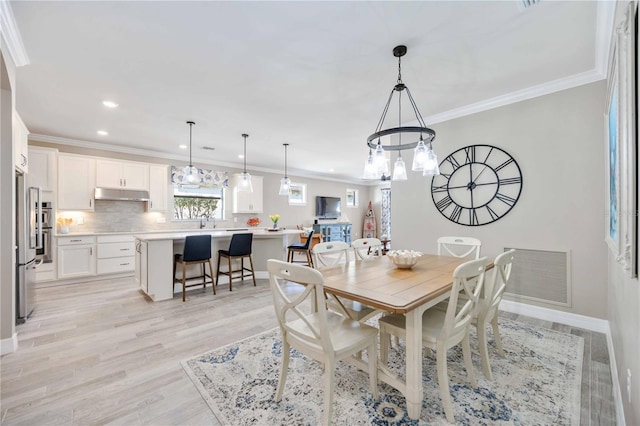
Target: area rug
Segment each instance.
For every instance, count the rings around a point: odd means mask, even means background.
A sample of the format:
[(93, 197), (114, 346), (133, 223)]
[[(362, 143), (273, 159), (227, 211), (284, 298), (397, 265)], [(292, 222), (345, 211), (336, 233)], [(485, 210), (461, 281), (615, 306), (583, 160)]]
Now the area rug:
[[(471, 344), (478, 388), (471, 388), (467, 380), (461, 348), (451, 348), (448, 353), (448, 369), (456, 425), (578, 425), (580, 421), (581, 376), (584, 340), (580, 337), (501, 318), (499, 322), (506, 358), (499, 358), (489, 330), (489, 349), (494, 380), (488, 381), (482, 373), (475, 331), (472, 331)], [(273, 399), (278, 382), (282, 343), (279, 329), (275, 329), (183, 361), (182, 366), (222, 425), (320, 425), (323, 417), (323, 366), (292, 349), (288, 375), (282, 401), (276, 404)], [(370, 392), (367, 373), (340, 361), (336, 370), (333, 425), (447, 425), (439, 396), (435, 356), (430, 350), (424, 350), (423, 379), (424, 395), (420, 420), (409, 420), (404, 396), (397, 390), (383, 383), (378, 386), (379, 397), (375, 400)], [(402, 342), (390, 350), (389, 368), (399, 376), (404, 377), (403, 359), (404, 347)]]

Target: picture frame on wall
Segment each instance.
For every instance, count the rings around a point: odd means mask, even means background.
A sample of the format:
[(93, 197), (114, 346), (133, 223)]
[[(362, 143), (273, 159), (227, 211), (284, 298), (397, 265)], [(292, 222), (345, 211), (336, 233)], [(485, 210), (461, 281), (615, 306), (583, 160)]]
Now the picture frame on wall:
[(306, 195), (306, 184), (297, 183), (291, 182), (290, 185), (290, 189), (288, 199), (289, 205), (296, 206), (304, 206), (307, 204)]
[(637, 25), (637, 3), (631, 2), (628, 6), (622, 21), (615, 29), (613, 48), (609, 69), (609, 81), (606, 111), (606, 120), (607, 178), (606, 182), (607, 198), (606, 240), (616, 260), (630, 277), (637, 277), (638, 271), (637, 257), (638, 249), (637, 226), (638, 214), (637, 183), (637, 129), (638, 121), (636, 112), (637, 58), (636, 41), (635, 37)]

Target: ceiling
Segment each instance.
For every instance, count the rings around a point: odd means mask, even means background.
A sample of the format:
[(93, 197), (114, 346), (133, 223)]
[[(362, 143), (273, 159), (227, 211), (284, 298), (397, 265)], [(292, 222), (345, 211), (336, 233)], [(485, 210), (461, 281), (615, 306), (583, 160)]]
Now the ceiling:
[[(391, 51), (397, 44), (406, 44), (409, 53), (402, 59), (402, 75), (428, 125), (449, 118), (542, 93), (604, 78), (610, 28), (606, 4), (590, 1), (543, 1), (526, 9), (515, 1), (327, 2), (226, 2), (116, 1), (56, 2), (9, 1), (30, 63), (17, 69), (17, 109), (35, 140), (59, 142), (167, 158), (178, 164), (188, 162), (190, 153), (178, 144), (189, 144), (188, 119), (197, 122), (193, 129), (193, 163), (242, 167), (242, 133), (247, 133), (247, 169), (282, 173), (284, 165), (284, 142), (289, 143), (289, 173), (358, 181), (367, 155), (366, 139), (374, 130), (397, 78), (398, 64)], [(398, 124), (398, 114), (390, 110), (387, 128)], [(438, 134), (433, 149), (442, 156), (451, 149), (438, 144)], [(113, 100), (120, 105), (113, 110), (102, 106), (102, 100)], [(408, 123), (415, 118), (404, 112), (401, 120)], [(107, 130), (108, 136), (97, 135), (96, 130)]]

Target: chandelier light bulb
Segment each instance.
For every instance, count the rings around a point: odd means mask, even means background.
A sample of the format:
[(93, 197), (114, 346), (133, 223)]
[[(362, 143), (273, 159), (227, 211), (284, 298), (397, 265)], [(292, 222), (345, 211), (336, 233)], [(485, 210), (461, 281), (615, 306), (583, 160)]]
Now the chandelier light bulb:
[(369, 152), (366, 162), (365, 160), (365, 165), (363, 175), (363, 179), (377, 179), (376, 172), (376, 168), (374, 164), (374, 160), (372, 151), (369, 148)]
[(290, 191), (290, 180), (288, 177), (284, 177), (280, 180), (280, 184), (279, 195), (289, 195)]
[(440, 175), (437, 157), (430, 145), (427, 152), (427, 160), (424, 167), (423, 172), (423, 176), (434, 175)]
[(397, 181), (405, 181), (407, 180), (407, 176), (405, 164), (404, 160), (403, 160), (401, 155), (398, 155), (398, 156), (394, 164), (393, 174), (392, 176), (392, 180)]
[(427, 150), (423, 140), (421, 138), (414, 150), (414, 154), (412, 166), (412, 171), (424, 171), (425, 164), (428, 159)]
[(374, 163), (375, 168), (379, 175), (386, 173), (388, 173), (388, 167), (386, 163), (386, 159), (385, 152), (380, 143), (378, 144), (373, 155)]

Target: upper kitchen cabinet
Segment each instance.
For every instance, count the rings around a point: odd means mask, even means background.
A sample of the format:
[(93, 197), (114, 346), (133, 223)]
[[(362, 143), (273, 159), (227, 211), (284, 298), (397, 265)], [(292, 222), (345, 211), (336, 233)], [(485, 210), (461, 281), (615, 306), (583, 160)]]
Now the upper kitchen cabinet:
[(28, 148), (28, 157), (30, 165), (30, 170), (27, 177), (29, 186), (37, 187), (41, 187), (43, 191), (55, 191), (57, 182), (57, 158), (58, 150), (49, 148), (35, 147), (32, 146)]
[(251, 183), (252, 181), (253, 192), (246, 192), (238, 191), (238, 179), (240, 178), (240, 174), (234, 174), (233, 205), (233, 213), (263, 213), (263, 177), (259, 176), (252, 176)]
[(28, 161), (28, 139), (29, 131), (18, 114), (14, 112), (12, 119), (13, 144), (15, 163), (16, 168), (17, 168), (24, 173), (28, 173), (29, 166)]
[(57, 209), (62, 210), (94, 210), (94, 193), (96, 185), (95, 173), (96, 167), (96, 160), (90, 157), (70, 154), (58, 154), (58, 204)]
[(96, 162), (96, 187), (107, 188), (129, 189), (140, 190), (149, 190), (149, 165), (141, 163), (122, 161), (117, 161), (98, 159)]
[(149, 194), (150, 198), (148, 211), (166, 211), (168, 206), (168, 183), (169, 179), (168, 166), (164, 165), (149, 165)]

